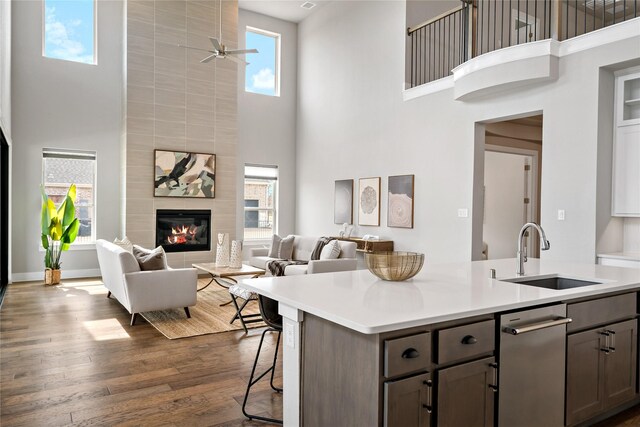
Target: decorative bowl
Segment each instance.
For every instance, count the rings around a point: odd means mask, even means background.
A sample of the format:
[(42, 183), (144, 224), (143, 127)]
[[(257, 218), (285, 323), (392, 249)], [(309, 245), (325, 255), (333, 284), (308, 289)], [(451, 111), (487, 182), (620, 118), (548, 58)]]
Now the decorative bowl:
[(365, 262), (369, 271), (381, 279), (389, 281), (403, 281), (413, 277), (421, 270), (424, 262), (424, 253), (406, 252), (392, 251), (394, 252), (370, 252), (364, 254)]

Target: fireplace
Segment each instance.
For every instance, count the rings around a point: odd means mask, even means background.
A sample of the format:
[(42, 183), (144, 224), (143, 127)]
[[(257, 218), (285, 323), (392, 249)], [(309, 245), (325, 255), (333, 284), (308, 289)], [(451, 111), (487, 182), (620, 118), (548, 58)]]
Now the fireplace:
[(166, 252), (209, 251), (211, 248), (210, 236), (211, 210), (156, 210), (156, 245), (161, 245)]

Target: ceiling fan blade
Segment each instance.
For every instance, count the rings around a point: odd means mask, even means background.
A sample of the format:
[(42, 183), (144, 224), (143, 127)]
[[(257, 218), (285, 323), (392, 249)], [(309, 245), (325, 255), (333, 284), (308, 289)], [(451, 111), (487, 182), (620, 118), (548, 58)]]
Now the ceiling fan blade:
[(222, 50), (222, 47), (220, 43), (217, 39), (213, 37), (209, 37), (210, 40), (215, 50), (219, 52)]
[(201, 60), (200, 63), (206, 63), (210, 62), (210, 61), (218, 56), (219, 55), (215, 53)]
[(240, 50), (228, 50), (224, 53), (229, 54), (244, 54), (255, 53), (259, 53), (257, 49), (244, 49)]
[(229, 56), (225, 55), (224, 58), (240, 64), (246, 65), (247, 63), (247, 62), (237, 57), (233, 56)]
[(178, 47), (182, 47), (183, 48), (195, 50), (207, 52), (212, 53), (216, 53), (213, 51), (209, 50), (200, 48), (192, 47), (184, 45), (178, 44)]

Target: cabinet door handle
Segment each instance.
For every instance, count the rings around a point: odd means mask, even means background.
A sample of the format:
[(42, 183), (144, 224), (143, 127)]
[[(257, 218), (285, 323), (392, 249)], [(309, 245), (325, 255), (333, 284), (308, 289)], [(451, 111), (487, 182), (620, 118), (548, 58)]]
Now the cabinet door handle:
[(411, 359), (419, 357), (420, 354), (419, 353), (415, 348), (408, 348), (402, 353), (401, 357), (404, 359)]
[(606, 354), (604, 355), (608, 355), (611, 352), (609, 342), (610, 344), (610, 335), (609, 331), (605, 330), (599, 334), (603, 335), (605, 338), (605, 345), (600, 350)]
[(423, 404), (423, 408), (426, 409), (429, 414), (431, 414), (433, 409), (432, 404), (432, 388), (433, 384), (432, 380), (427, 380), (422, 383), (427, 386), (427, 404)]
[(473, 344), (477, 343), (477, 339), (473, 336), (471, 335), (467, 335), (462, 339), (461, 343), (467, 345)]
[(615, 338), (616, 332), (612, 330), (608, 330), (605, 332), (608, 332), (610, 336), (610, 343), (608, 347), (608, 348), (612, 354), (613, 353), (615, 352)]
[(497, 392), (498, 390), (498, 377), (497, 379), (498, 373), (498, 364), (494, 362), (489, 364), (490, 367), (493, 368), (493, 384), (489, 384), (489, 386), (488, 386), (493, 392)]

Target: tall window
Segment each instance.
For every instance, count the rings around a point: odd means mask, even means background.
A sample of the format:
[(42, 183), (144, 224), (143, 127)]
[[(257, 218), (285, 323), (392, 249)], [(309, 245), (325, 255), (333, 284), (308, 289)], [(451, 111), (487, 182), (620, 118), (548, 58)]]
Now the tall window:
[(96, 44), (95, 29), (96, 25), (95, 0), (43, 0), (44, 14), (43, 53), (45, 57), (91, 64), (96, 64), (95, 48)]
[(244, 240), (256, 240), (267, 239), (277, 232), (276, 225), (276, 210), (277, 182), (278, 170), (276, 166), (245, 165), (244, 196), (245, 207), (244, 208), (245, 217), (244, 224)]
[(63, 149), (43, 149), (43, 183), (45, 191), (57, 207), (63, 200), (71, 184), (76, 184), (77, 196), (75, 205), (76, 209), (76, 216), (80, 222), (80, 229), (74, 244), (90, 243), (96, 240), (95, 206), (96, 152), (61, 150)]
[(246, 32), (246, 49), (256, 48), (260, 53), (247, 55), (248, 64), (245, 69), (245, 91), (255, 93), (272, 96), (279, 96), (280, 92), (280, 34), (270, 32), (254, 28), (247, 27)]

